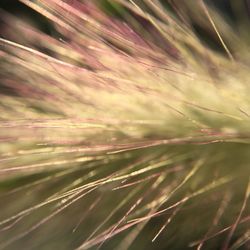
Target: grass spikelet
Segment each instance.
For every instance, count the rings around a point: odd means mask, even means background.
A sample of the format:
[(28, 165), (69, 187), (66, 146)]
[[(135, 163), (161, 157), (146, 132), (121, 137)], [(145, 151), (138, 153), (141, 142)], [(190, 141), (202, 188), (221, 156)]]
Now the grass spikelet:
[(249, 19), (241, 4), (231, 4), (234, 20), (207, 1), (103, 0), (99, 1), (69, 0), (19, 0), (20, 5), (31, 13), (24, 18), (2, 9), (0, 16), (1, 23), (0, 40), (0, 208), (0, 249), (117, 249), (249, 249), (250, 142), (249, 59), (249, 37), (245, 34)]

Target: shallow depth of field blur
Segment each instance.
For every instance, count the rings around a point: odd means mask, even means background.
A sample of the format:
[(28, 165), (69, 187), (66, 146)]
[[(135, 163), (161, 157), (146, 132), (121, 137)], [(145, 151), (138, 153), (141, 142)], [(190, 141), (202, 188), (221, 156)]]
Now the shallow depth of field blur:
[(250, 1), (246, 0), (91, 0), (1, 0), (0, 7), (0, 249), (16, 250), (95, 249), (137, 250), (190, 249), (250, 249), (250, 83)]

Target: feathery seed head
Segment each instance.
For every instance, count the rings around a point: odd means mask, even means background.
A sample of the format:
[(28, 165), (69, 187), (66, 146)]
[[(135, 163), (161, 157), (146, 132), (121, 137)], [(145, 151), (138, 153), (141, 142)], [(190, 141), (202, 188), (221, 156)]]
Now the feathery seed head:
[[(0, 83), (0, 195), (1, 199), (0, 232), (0, 249), (185, 249), (189, 247), (199, 249), (245, 249), (249, 247), (250, 142), (249, 109), (249, 38), (245, 33), (248, 21), (246, 13), (233, 24), (213, 6), (202, 0), (196, 1), (104, 0), (100, 1), (18, 0), (38, 13), (40, 20), (17, 17), (1, 9), (2, 28), (0, 42), (0, 56), (1, 60)], [(242, 6), (231, 3), (237, 13)]]

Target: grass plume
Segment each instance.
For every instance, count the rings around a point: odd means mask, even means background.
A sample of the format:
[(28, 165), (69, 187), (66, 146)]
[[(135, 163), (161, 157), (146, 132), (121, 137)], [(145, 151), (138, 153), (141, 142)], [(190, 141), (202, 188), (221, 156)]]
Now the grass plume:
[[(25, 5), (37, 12), (46, 25), (42, 26), (33, 19), (24, 19), (1, 10), (0, 18), (2, 24), (0, 43), (0, 188), (0, 249), (189, 249), (249, 249), (250, 144), (249, 58), (249, 38), (245, 33), (249, 21), (245, 15), (234, 23), (224, 16), (213, 6), (202, 0), (196, 1), (107, 0), (103, 1), (51, 0), (19, 0)], [(235, 4), (234, 9), (239, 11), (240, 5)]]

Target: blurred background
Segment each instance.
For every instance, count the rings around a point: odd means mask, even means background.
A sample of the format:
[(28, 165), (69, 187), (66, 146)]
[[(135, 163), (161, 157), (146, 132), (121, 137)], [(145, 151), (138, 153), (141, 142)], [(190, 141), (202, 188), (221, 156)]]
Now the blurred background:
[[(226, 19), (230, 26), (232, 26), (237, 31), (242, 29), (238, 27), (243, 27), (244, 33), (246, 32), (246, 27), (249, 27), (250, 5), (250, 0), (203, 0), (208, 4), (213, 7)], [(45, 33), (55, 37), (57, 33), (49, 21), (44, 17), (30, 8), (26, 6), (17, 0), (0, 0), (0, 11), (6, 11), (25, 20), (34, 25), (41, 31)], [(206, 27), (200, 25), (199, 20), (191, 16), (193, 28), (201, 39), (203, 41), (210, 47), (217, 50), (221, 51), (223, 54), (223, 50), (219, 41), (215, 35), (214, 37), (214, 32), (209, 31)], [(107, 11), (110, 15), (114, 14), (115, 10), (112, 6), (108, 0), (98, 0), (97, 3), (101, 5), (103, 9)], [(163, 6), (167, 8), (170, 6), (169, 2), (173, 2), (177, 6), (181, 8), (185, 0), (175, 0), (171, 1), (167, 0), (160, 0)], [(4, 30), (3, 26), (6, 25), (0, 18), (0, 36), (5, 37)], [(64, 0), (64, 2), (68, 2), (72, 3), (79, 0)], [(141, 2), (141, 0), (138, 0), (134, 2)]]

